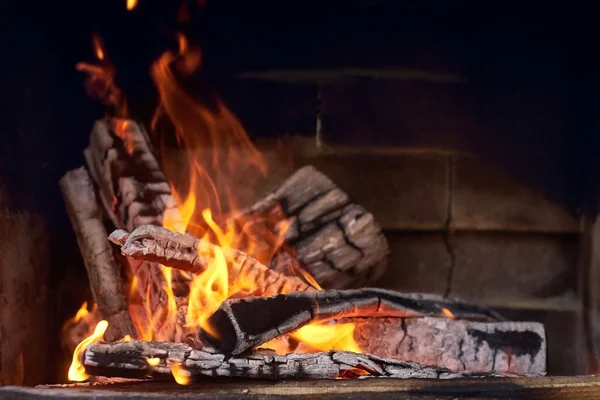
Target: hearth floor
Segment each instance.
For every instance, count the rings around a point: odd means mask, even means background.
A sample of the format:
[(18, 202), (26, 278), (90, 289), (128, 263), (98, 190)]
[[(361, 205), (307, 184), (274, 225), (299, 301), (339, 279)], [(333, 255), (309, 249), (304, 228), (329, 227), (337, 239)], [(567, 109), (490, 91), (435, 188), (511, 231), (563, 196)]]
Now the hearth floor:
[(509, 378), (454, 380), (449, 381), (380, 379), (280, 381), (276, 382), (252, 380), (212, 380), (200, 381), (188, 386), (181, 386), (169, 381), (149, 381), (118, 379), (112, 379), (105, 382), (63, 385), (49, 385), (32, 388), (16, 387), (0, 387), (0, 399), (15, 399), (19, 400), (40, 399), (67, 399), (74, 400), (101, 399), (105, 400), (172, 399), (215, 399), (219, 400), (250, 399), (378, 399), (412, 399), (416, 400), (477, 399), (485, 400), (496, 399), (600, 399), (600, 376), (577, 376), (569, 377)]

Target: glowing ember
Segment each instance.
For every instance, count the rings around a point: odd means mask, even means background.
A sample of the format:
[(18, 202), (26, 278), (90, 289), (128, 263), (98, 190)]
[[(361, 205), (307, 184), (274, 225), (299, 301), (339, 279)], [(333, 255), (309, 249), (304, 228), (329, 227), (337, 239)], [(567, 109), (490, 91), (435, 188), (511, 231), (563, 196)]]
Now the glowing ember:
[(189, 385), (191, 382), (191, 376), (190, 372), (184, 369), (180, 363), (174, 363), (171, 368), (171, 371), (174, 378), (177, 383), (181, 385)]
[(104, 334), (108, 326), (108, 322), (102, 319), (96, 326), (92, 335), (85, 339), (76, 347), (68, 374), (68, 380), (79, 382), (86, 380), (90, 376), (85, 371), (85, 367), (83, 366), (82, 359), (86, 348), (91, 344), (102, 340)]

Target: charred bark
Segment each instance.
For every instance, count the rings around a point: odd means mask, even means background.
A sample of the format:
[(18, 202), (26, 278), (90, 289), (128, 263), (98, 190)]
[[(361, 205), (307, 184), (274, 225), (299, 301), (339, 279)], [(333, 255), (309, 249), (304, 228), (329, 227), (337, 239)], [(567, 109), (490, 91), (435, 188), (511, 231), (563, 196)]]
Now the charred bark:
[(371, 213), (352, 201), (348, 195), (317, 169), (311, 166), (305, 166), (297, 171), (280, 185), (277, 189), (233, 219), (240, 224), (248, 223), (259, 224), (276, 234), (284, 226), (288, 226), (285, 238), (285, 246), (270, 260), (260, 260), (273, 268), (285, 273), (289, 273), (287, 269), (294, 265), (287, 260), (297, 260), (315, 279), (324, 288), (344, 289), (365, 286), (379, 278), (387, 267), (388, 243)]
[(546, 371), (546, 340), (544, 326), (536, 322), (478, 322), (440, 318), (424, 317), (422, 318), (377, 318), (355, 319), (354, 338), (362, 351), (380, 356), (416, 362), (426, 365), (434, 365), (456, 371), (515, 373), (521, 375), (544, 375)]
[(255, 295), (263, 296), (300, 291), (310, 292), (316, 290), (299, 278), (286, 276), (268, 268), (239, 250), (218, 247), (205, 240), (199, 239), (187, 234), (179, 234), (157, 226), (145, 225), (138, 228), (130, 234), (122, 230), (117, 230), (108, 237), (113, 243), (120, 245), (122, 254), (135, 259), (156, 262), (174, 268), (183, 270), (197, 274), (204, 272), (215, 257), (216, 252), (222, 252), (227, 262), (229, 285), (235, 287), (239, 281), (252, 282), (253, 289), (237, 294), (249, 296)]
[[(401, 378), (423, 378), (446, 379), (483, 375), (453, 372), (444, 368), (424, 366), (420, 364), (375, 356), (368, 354), (359, 354), (341, 351), (334, 351), (322, 353), (277, 355), (270, 351), (260, 350), (243, 357), (229, 357), (223, 354), (215, 354), (193, 349), (184, 343), (139, 342), (97, 343), (91, 345), (85, 350), (84, 365), (88, 374), (115, 377), (143, 377), (172, 375), (172, 365), (182, 366), (180, 372), (192, 378), (204, 376), (215, 377), (231, 377), (269, 379), (328, 379), (363, 376)], [(155, 366), (150, 366), (147, 359), (153, 359)], [(493, 376), (496, 374), (485, 374), (482, 376)]]
[(90, 177), (82, 166), (81, 168), (70, 171), (60, 180), (60, 186), (86, 268), (94, 300), (97, 304), (100, 317), (108, 320), (110, 324), (106, 337), (113, 341), (126, 335), (136, 336), (136, 332), (128, 310), (128, 305), (123, 290), (119, 267), (115, 261), (110, 243), (106, 239), (107, 233), (102, 220), (102, 213), (99, 208)]
[[(143, 224), (161, 225), (167, 221), (172, 228), (183, 231), (185, 227), (169, 185), (150, 146), (148, 137), (143, 129), (134, 121), (114, 118), (109, 121), (100, 120), (95, 123), (91, 133), (89, 147), (83, 152), (92, 177), (99, 187), (99, 195), (102, 205), (115, 227), (131, 230)], [(132, 296), (136, 299), (130, 303), (132, 309), (142, 326), (153, 326), (161, 339), (173, 339), (177, 331), (172, 316), (168, 315), (167, 298), (165, 277), (159, 264), (126, 258), (123, 261), (133, 275), (137, 277), (137, 292)], [(176, 271), (172, 275), (174, 296), (183, 296), (189, 289), (187, 279)], [(146, 303), (143, 307), (138, 302)]]
[(200, 330), (199, 339), (225, 354), (241, 354), (273, 339), (280, 335), (291, 332), (311, 322), (319, 322), (342, 318), (363, 317), (417, 317), (428, 316), (443, 317), (451, 313), (455, 318), (485, 321), (498, 321), (502, 318), (491, 310), (458, 300), (445, 299), (439, 296), (415, 293), (406, 294), (383, 289), (366, 288), (351, 290), (326, 290), (315, 292), (298, 292), (273, 296), (265, 298), (261, 297), (234, 299), (225, 300), (207, 321), (213, 335)]

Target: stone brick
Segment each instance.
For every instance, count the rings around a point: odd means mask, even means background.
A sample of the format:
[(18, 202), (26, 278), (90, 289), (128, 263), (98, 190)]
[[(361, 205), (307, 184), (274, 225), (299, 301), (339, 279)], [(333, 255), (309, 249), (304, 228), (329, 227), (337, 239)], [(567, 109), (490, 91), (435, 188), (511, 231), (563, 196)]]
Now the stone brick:
[(450, 270), (451, 259), (444, 242), (443, 236), (438, 233), (388, 233), (386, 234), (390, 247), (390, 255), (388, 269), (375, 286), (406, 292), (423, 292), (443, 295), (446, 289), (448, 275)]
[(455, 178), (452, 199), (452, 224), (454, 228), (466, 230), (504, 230), (550, 232), (579, 232), (579, 225), (577, 219), (560, 204), (550, 201), (541, 193), (522, 184), (515, 179), (500, 171), (491, 167), (476, 157), (460, 156), (456, 159), (454, 176)]
[(360, 204), (373, 213), (377, 221), (386, 229), (433, 230), (442, 228), (447, 220), (448, 201), (447, 196), (447, 157), (440, 154), (379, 154), (367, 153), (344, 154), (340, 152), (335, 154), (320, 154), (313, 157), (296, 158), (297, 166), (312, 164), (328, 176)]
[(450, 241), (455, 260), (451, 292), (453, 296), (486, 303), (500, 304), (504, 302), (517, 303), (556, 297), (575, 292), (577, 285), (577, 251), (579, 245), (577, 235), (550, 235), (507, 233), (480, 233), (458, 233), (451, 236)]

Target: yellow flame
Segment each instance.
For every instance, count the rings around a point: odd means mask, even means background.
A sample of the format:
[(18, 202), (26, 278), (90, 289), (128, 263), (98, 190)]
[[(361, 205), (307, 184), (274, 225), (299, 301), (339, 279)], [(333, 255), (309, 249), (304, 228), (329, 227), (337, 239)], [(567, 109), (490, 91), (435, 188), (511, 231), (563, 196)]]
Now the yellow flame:
[[(361, 353), (362, 351), (354, 338), (355, 323), (342, 323), (325, 325), (319, 324), (312, 324), (304, 326), (288, 336), (293, 339), (301, 343), (302, 347), (296, 348), (295, 352), (315, 352), (335, 350)], [(259, 347), (275, 350), (277, 354), (286, 354), (290, 352), (289, 342), (283, 337), (279, 337)]]
[(158, 366), (161, 360), (157, 357), (154, 357), (150, 358), (146, 358), (146, 360), (149, 366), (153, 367)]
[(343, 324), (325, 325), (312, 324), (304, 326), (291, 335), (291, 337), (319, 351), (342, 350), (359, 353), (362, 351), (354, 339), (355, 323), (341, 323)]
[(180, 363), (174, 363), (171, 368), (171, 371), (174, 378), (177, 383), (181, 385), (189, 385), (191, 382), (191, 376), (190, 372), (184, 369)]
[(133, 341), (132, 337), (128, 334), (126, 335), (122, 338), (123, 343), (124, 342), (129, 342)]
[(91, 344), (102, 340), (104, 334), (108, 326), (108, 322), (105, 320), (101, 320), (95, 327), (93, 334), (79, 343), (75, 350), (70, 368), (68, 374), (68, 380), (79, 382), (86, 380), (89, 376), (85, 371), (85, 368), (82, 362), (84, 351)]
[(126, 0), (126, 7), (128, 11), (132, 11), (137, 5), (138, 4), (138, 0)]

